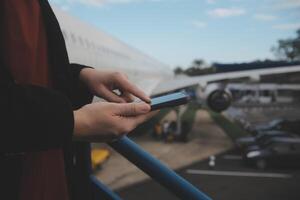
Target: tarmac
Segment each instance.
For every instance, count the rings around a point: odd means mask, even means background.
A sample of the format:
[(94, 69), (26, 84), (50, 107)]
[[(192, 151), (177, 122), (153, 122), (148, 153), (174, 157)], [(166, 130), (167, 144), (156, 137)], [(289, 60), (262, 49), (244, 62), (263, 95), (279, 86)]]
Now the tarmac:
[[(165, 143), (162, 141), (155, 140), (147, 135), (133, 138), (135, 142), (139, 144), (144, 149), (149, 152), (155, 157), (174, 170), (182, 168), (191, 164), (207, 158), (207, 157), (224, 152), (232, 148), (233, 144), (229, 138), (222, 129), (218, 127), (207, 112), (203, 110), (198, 110), (195, 119), (193, 127), (191, 131), (191, 140), (186, 143), (180, 143), (176, 142), (172, 143)], [(106, 185), (115, 190), (119, 190), (125, 187), (129, 187), (140, 183), (149, 180), (149, 177), (117, 153), (110, 149), (112, 155), (100, 171), (96, 172), (96, 176)], [(174, 113), (170, 112), (164, 119), (172, 120), (176, 117)]]
[[(201, 159), (189, 165), (185, 165), (175, 171), (185, 178), (213, 199), (222, 200), (286, 200), (300, 200), (300, 194), (299, 186), (300, 182), (300, 169), (294, 169), (288, 168), (284, 169), (270, 168), (262, 171), (244, 164), (238, 151), (233, 148), (231, 150), (223, 151), (216, 153), (216, 164), (214, 168), (209, 167), (208, 163), (208, 159)], [(276, 106), (259, 107), (230, 108), (225, 114), (232, 119), (243, 119), (253, 124), (263, 123), (276, 118), (296, 119), (300, 117), (300, 109), (299, 105), (290, 105), (282, 107)], [(121, 188), (117, 190), (122, 199), (135, 200), (141, 199), (146, 200), (160, 199), (165, 200), (174, 200), (179, 199), (164, 188), (152, 180), (145, 180), (130, 186)], [(202, 130), (201, 138), (209, 137), (216, 131), (206, 130), (204, 123), (199, 121), (198, 126), (195, 122), (195, 132)]]
[[(214, 169), (209, 168), (207, 159), (190, 165), (177, 170), (177, 173), (185, 178), (213, 199), (220, 200), (286, 200), (300, 200), (300, 194), (299, 188), (300, 178), (300, 170), (290, 169), (270, 169), (262, 171), (244, 165), (238, 154), (234, 151), (230, 151), (225, 153), (221, 154), (216, 157), (216, 165)], [(160, 200), (174, 200), (179, 199), (157, 183), (151, 180), (150, 180), (118, 190), (118, 193), (122, 199), (131, 200), (151, 200), (155, 199)]]

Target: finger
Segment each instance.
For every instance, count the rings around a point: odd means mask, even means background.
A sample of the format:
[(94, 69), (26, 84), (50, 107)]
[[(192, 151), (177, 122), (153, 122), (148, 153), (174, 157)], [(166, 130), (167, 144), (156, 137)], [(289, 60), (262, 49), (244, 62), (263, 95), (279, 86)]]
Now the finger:
[(120, 97), (125, 100), (125, 101), (129, 103), (134, 101), (134, 100), (133, 96), (129, 93), (125, 91), (124, 93), (122, 90), (121, 94), (122, 93)]
[(100, 88), (98, 93), (101, 94), (101, 97), (110, 102), (121, 103), (125, 103), (126, 101), (119, 96), (113, 92), (109, 90), (105, 87), (102, 87)]
[(120, 77), (118, 81), (120, 85), (119, 85), (122, 89), (123, 90), (128, 92), (139, 98), (144, 101), (148, 103), (152, 102), (151, 101), (150, 97), (149, 97), (141, 90), (135, 85), (133, 84), (127, 79), (123, 77)]
[(155, 111), (153, 112), (152, 112), (145, 114), (132, 117), (128, 117), (123, 119), (126, 120), (126, 124), (130, 127), (130, 131), (127, 132), (129, 132), (136, 128), (139, 125), (143, 123), (151, 118), (159, 112)]
[(149, 112), (151, 110), (150, 105), (142, 102), (140, 103), (128, 103), (118, 104), (118, 109), (116, 114), (120, 115), (121, 116), (126, 116), (130, 117), (131, 116), (135, 116), (145, 114)]
[(135, 120), (137, 124), (137, 125), (142, 123), (148, 120), (156, 115), (159, 111), (155, 111), (142, 115), (136, 116), (136, 120)]

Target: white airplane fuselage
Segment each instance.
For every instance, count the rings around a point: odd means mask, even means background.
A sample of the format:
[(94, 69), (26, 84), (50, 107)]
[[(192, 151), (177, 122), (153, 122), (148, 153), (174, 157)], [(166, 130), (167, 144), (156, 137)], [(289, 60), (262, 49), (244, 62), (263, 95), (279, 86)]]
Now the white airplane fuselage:
[(130, 80), (134, 83), (146, 93), (150, 96), (154, 88), (156, 88), (158, 84), (164, 80), (170, 79), (174, 76), (172, 70), (167, 66), (135, 49), (115, 38), (92, 26), (85, 23), (54, 6), (52, 6), (61, 27), (64, 36), (70, 62), (81, 64), (99, 69), (105, 69), (121, 71), (127, 74)]

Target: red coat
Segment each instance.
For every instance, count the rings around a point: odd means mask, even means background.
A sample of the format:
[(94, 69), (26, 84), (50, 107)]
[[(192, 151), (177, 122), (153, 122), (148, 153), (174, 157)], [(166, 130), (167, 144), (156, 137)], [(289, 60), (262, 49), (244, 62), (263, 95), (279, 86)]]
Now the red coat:
[[(46, 0), (35, 0), (29, 1), (21, 0), (5, 0), (0, 2), (0, 25), (1, 29), (0, 58), (0, 106), (1, 110), (0, 123), (1, 136), (0, 149), (1, 196), (10, 199), (46, 200), (54, 199), (63, 200), (68, 199), (69, 191), (72, 197), (80, 199), (81, 194), (87, 197), (90, 192), (88, 177), (89, 173), (87, 163), (73, 163), (74, 155), (79, 160), (84, 160), (84, 153), (88, 145), (80, 144), (72, 144), (72, 136), (74, 123), (73, 110), (91, 101), (91, 95), (84, 89), (79, 80), (79, 73), (84, 66), (70, 64), (68, 58), (64, 41), (59, 25), (51, 8)], [(74, 145), (82, 147), (73, 149)], [(78, 168), (81, 172), (77, 173)]]

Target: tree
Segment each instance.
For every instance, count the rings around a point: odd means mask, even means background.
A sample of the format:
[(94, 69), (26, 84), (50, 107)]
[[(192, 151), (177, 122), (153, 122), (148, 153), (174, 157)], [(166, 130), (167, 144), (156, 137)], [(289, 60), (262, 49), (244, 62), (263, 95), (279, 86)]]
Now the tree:
[(186, 69), (181, 68), (183, 67), (177, 66), (174, 70), (175, 75), (182, 74), (184, 74), (190, 76), (196, 76), (200, 75), (216, 73), (216, 68), (205, 63), (205, 61), (201, 59), (195, 59), (192, 63), (190, 67)]
[(272, 47), (271, 51), (273, 51), (276, 57), (277, 57), (280, 59), (284, 59), (288, 61), (300, 61), (300, 29), (295, 33), (297, 33), (296, 38), (292, 38), (284, 39), (279, 40), (277, 46), (273, 47)]
[(199, 69), (201, 69), (205, 67), (205, 61), (201, 59), (195, 59), (192, 64), (192, 67)]
[(177, 66), (174, 70), (175, 75), (182, 74), (184, 73), (184, 70), (179, 66)]
[(185, 70), (185, 74), (189, 75), (190, 76), (196, 76), (200, 75), (211, 74), (216, 72), (215, 67), (212, 66), (207, 64), (206, 63), (204, 60), (200, 59), (195, 59), (192, 63), (191, 67), (190, 67)]

